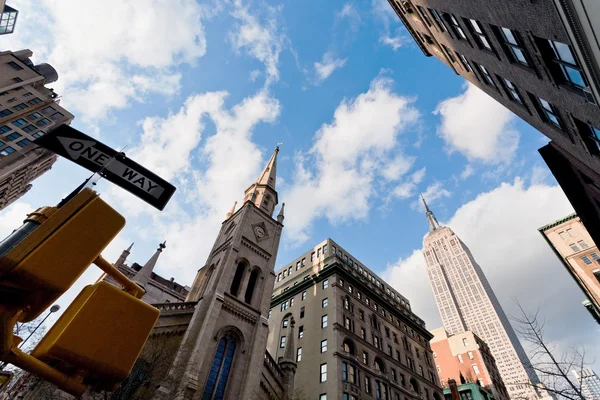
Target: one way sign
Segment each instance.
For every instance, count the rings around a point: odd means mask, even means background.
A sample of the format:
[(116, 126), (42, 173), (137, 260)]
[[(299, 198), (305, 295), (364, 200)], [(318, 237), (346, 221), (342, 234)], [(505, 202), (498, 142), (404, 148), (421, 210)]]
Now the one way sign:
[(93, 172), (97, 172), (109, 181), (114, 183), (162, 211), (175, 191), (175, 187), (155, 174), (115, 150), (79, 131), (67, 125), (61, 125), (35, 140), (35, 144), (48, 149), (76, 163)]

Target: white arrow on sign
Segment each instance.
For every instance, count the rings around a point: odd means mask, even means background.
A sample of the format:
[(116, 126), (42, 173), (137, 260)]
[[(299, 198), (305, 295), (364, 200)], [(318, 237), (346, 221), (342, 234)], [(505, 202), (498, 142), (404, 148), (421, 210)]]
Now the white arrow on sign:
[(117, 159), (111, 160), (111, 157), (93, 146), (97, 143), (89, 140), (83, 140), (67, 137), (63, 137), (57, 136), (57, 138), (72, 159), (76, 160), (82, 157), (100, 166), (118, 176), (132, 185), (136, 186), (150, 194), (157, 199), (161, 196), (165, 189), (141, 173), (123, 163)]

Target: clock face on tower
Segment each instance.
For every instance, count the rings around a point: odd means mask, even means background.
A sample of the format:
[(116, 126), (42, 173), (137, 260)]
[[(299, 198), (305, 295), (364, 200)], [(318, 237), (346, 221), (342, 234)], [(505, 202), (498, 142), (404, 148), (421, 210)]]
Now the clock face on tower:
[(264, 223), (265, 222), (261, 222), (256, 224), (252, 225), (252, 228), (257, 242), (259, 242), (269, 237), (266, 227)]

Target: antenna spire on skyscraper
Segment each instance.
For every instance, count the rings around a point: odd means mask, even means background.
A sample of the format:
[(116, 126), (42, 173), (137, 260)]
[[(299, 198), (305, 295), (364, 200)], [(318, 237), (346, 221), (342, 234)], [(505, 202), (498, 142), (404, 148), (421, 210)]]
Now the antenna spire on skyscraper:
[(430, 232), (440, 228), (440, 225), (437, 220), (433, 212), (430, 210), (422, 193), (421, 194), (421, 198), (423, 202), (426, 212), (426, 216), (429, 224), (430, 230)]

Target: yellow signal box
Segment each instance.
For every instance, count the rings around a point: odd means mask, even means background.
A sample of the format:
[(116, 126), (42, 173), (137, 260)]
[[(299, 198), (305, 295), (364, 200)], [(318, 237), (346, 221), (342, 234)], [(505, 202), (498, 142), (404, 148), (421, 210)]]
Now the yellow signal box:
[(30, 214), (22, 227), (0, 244), (0, 304), (4, 307), (15, 310), (20, 310), (19, 321), (26, 322), (35, 319), (75, 282), (78, 277), (96, 260), (102, 251), (125, 225), (125, 219), (99, 197), (97, 193), (89, 188), (85, 188), (61, 207), (43, 207)]
[(68, 376), (80, 375), (83, 385), (111, 391), (127, 377), (139, 355), (159, 315), (159, 310), (105, 282), (101, 282), (85, 287), (78, 296), (30, 354)]

